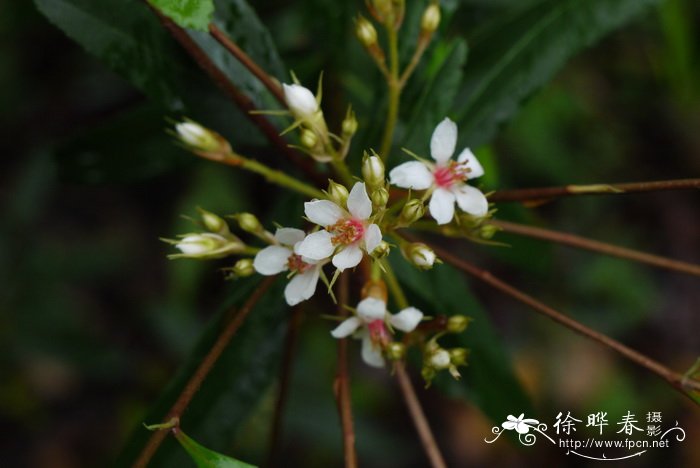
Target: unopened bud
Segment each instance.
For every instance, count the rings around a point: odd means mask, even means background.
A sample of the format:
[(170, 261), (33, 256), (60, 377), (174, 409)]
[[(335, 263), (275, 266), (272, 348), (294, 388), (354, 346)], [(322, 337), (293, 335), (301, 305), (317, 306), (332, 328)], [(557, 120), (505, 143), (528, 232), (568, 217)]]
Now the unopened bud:
[(422, 201), (418, 199), (410, 199), (403, 207), (399, 217), (399, 221), (403, 226), (407, 226), (417, 221), (423, 217), (425, 213), (425, 207)]
[(484, 224), (480, 229), (479, 233), (481, 238), (486, 239), (490, 239), (499, 231), (498, 227), (492, 224)]
[(428, 361), (430, 366), (437, 370), (445, 369), (449, 367), (451, 362), (450, 353), (443, 348), (439, 348), (430, 355)]
[(224, 138), (216, 132), (212, 131), (193, 121), (186, 121), (175, 124), (175, 131), (179, 140), (193, 151), (208, 153), (222, 153), (230, 152), (230, 146)]
[(237, 261), (232, 268), (231, 271), (236, 277), (246, 277), (256, 273), (253, 265), (253, 259), (248, 258), (244, 258)]
[(404, 344), (399, 342), (392, 342), (387, 345), (385, 349), (386, 355), (389, 360), (396, 361), (403, 359), (406, 353), (406, 348)]
[(343, 185), (329, 179), (329, 184), (327, 192), (329, 199), (339, 206), (345, 206), (349, 195), (347, 188)]
[(422, 17), (421, 22), (421, 28), (422, 32), (430, 34), (434, 32), (438, 27), (441, 19), (441, 15), (439, 5), (436, 3), (431, 3), (425, 10)]
[(358, 123), (354, 111), (348, 109), (346, 116), (342, 123), (342, 137), (346, 140), (353, 136), (356, 132), (358, 127)]
[(300, 140), (301, 144), (304, 148), (311, 149), (315, 147), (318, 142), (318, 138), (316, 134), (312, 130), (306, 129), (302, 129), (300, 136)]
[(375, 155), (369, 156), (366, 152), (362, 162), (362, 174), (365, 181), (370, 187), (379, 187), (385, 185), (385, 169), (384, 164), (378, 156)]
[(431, 382), (435, 377), (436, 376), (436, 372), (434, 368), (430, 366), (424, 366), (421, 370), (421, 374), (423, 378), (426, 382), (427, 386), (429, 386)]
[(297, 84), (283, 84), (284, 99), (290, 111), (296, 119), (305, 120), (313, 119), (315, 115), (320, 109), (317, 101), (314, 95), (309, 89)]
[(377, 20), (383, 23), (392, 13), (393, 8), (392, 4), (392, 0), (371, 0), (368, 4), (373, 15)]
[(420, 269), (427, 270), (432, 268), (437, 259), (435, 252), (428, 246), (422, 243), (411, 243), (402, 247), (402, 252), (407, 260)]
[(388, 202), (389, 198), (389, 191), (384, 187), (380, 187), (373, 191), (370, 197), (373, 205), (376, 208), (382, 208), (386, 206)]
[(372, 46), (377, 43), (377, 32), (373, 24), (362, 16), (358, 16), (355, 23), (355, 32), (356, 36), (360, 42), (363, 46), (368, 48)]
[(385, 241), (381, 241), (379, 245), (371, 252), (371, 256), (376, 259), (384, 258), (384, 257), (388, 256), (390, 252), (390, 248), (389, 244)]
[(465, 330), (472, 319), (463, 315), (453, 315), (448, 318), (446, 327), (446, 331), (450, 333), (460, 333)]
[(450, 360), (451, 364), (455, 366), (467, 366), (467, 359), (470, 351), (465, 348), (454, 348), (449, 350)]
[(213, 233), (220, 234), (224, 235), (230, 233), (228, 225), (222, 218), (215, 214), (199, 208), (200, 218), (203, 226), (208, 230)]
[(204, 259), (219, 258), (238, 252), (242, 250), (243, 245), (240, 241), (227, 239), (219, 234), (209, 233), (187, 235), (177, 242), (173, 242), (176, 248), (182, 252), (181, 254), (171, 255), (170, 258), (179, 258), (183, 257)]
[(256, 216), (250, 213), (239, 213), (234, 216), (242, 230), (254, 234), (258, 234), (265, 230), (262, 225)]

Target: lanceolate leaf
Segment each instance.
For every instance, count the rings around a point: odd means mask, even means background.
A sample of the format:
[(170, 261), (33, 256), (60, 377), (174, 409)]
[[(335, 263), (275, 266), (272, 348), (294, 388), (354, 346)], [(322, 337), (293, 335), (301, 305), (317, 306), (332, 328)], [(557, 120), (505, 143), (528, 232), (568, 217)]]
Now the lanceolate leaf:
[(214, 9), (213, 0), (149, 0), (150, 3), (157, 8), (164, 14), (170, 18), (183, 28), (188, 28), (202, 31), (206, 31), (211, 20)]
[(255, 468), (254, 466), (232, 458), (211, 450), (201, 445), (192, 439), (180, 430), (176, 430), (175, 437), (182, 446), (192, 458), (195, 462), (198, 468)]
[(658, 4), (661, 0), (540, 0), (509, 15), (501, 16), (478, 32), (470, 43), (470, 59), (465, 70), (465, 83), (452, 110), (459, 124), (461, 143), (473, 146), (487, 142), (493, 135), (499, 124), (513, 117), (522, 101), (550, 79), (571, 57), (652, 5)]
[(474, 318), (467, 330), (458, 336), (458, 346), (469, 348), (471, 352), (467, 367), (461, 369), (462, 381), (455, 381), (445, 373), (435, 380), (435, 384), (454, 397), (468, 398), (493, 420), (498, 422), (508, 414), (531, 412), (531, 403), (513, 372), (512, 365), (502, 342), (488, 317), (469, 290), (469, 286), (462, 276), (448, 265), (438, 265), (429, 272), (420, 272), (398, 257), (393, 264), (397, 275), (412, 303), (419, 307), (427, 315), (444, 314), (448, 315), (461, 314)]

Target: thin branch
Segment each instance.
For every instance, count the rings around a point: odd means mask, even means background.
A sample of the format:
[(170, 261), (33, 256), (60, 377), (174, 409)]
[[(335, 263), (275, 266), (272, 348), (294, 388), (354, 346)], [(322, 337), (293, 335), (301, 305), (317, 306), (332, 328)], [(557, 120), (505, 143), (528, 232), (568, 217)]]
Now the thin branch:
[(286, 103), (282, 89), (278, 82), (274, 80), (249, 56), (222, 31), (213, 23), (209, 23), (209, 29), (210, 35), (225, 48), (243, 65), (255, 76), (259, 79), (262, 83), (285, 108)]
[(146, 2), (152, 10), (159, 18), (164, 26), (193, 59), (225, 93), (280, 151), (308, 177), (316, 182), (324, 183), (317, 174), (309, 160), (303, 158), (293, 150), (279, 134), (277, 129), (262, 115), (250, 113), (257, 109), (252, 100), (238, 89), (226, 75), (207, 55), (190, 36), (187, 32)]
[[(164, 424), (174, 419), (179, 420), (203, 382), (233, 337), (254, 307), (274, 282), (276, 277), (267, 277), (255, 290), (232, 320), (226, 325), (183, 389), (175, 402), (163, 419)], [(159, 430), (153, 433), (136, 460), (133, 466), (135, 468), (145, 468), (167, 435), (169, 431)]]
[(693, 179), (683, 179), (660, 181), (607, 184), (579, 185), (571, 185), (556, 187), (534, 188), (497, 191), (488, 196), (489, 201), (497, 202), (528, 201), (547, 201), (553, 198), (580, 195), (598, 195), (675, 190), (696, 189), (700, 188), (700, 178)]
[(700, 265), (697, 265), (650, 254), (614, 245), (593, 240), (571, 234), (499, 220), (495, 220), (488, 222), (507, 232), (528, 237), (550, 241), (585, 250), (596, 252), (643, 263), (657, 267), (689, 274), (691, 275), (700, 276)]
[(444, 468), (447, 466), (444, 461), (442, 455), (433, 435), (428, 422), (421, 405), (417, 397), (412, 383), (405, 369), (403, 362), (397, 361), (395, 365), (394, 369), (402, 394), (423, 446), (432, 467), (435, 468)]
[(432, 243), (425, 242), (431, 246), (439, 257), (464, 272), (486, 283), (509, 296), (531, 307), (538, 312), (560, 324), (617, 352), (631, 361), (643, 367), (667, 381), (671, 386), (688, 396), (687, 390), (700, 391), (700, 382), (689, 379), (685, 376), (673, 371), (660, 363), (632, 349), (609, 337), (588, 327), (493, 276), (490, 272), (483, 270), (452, 254), (447, 250)]
[[(337, 372), (334, 384), (334, 391), (341, 420), (345, 466), (347, 468), (357, 468), (357, 457), (355, 447), (355, 436), (352, 413), (347, 351), (347, 338), (338, 339), (338, 357)], [(349, 293), (349, 277), (346, 273), (339, 278), (338, 303), (337, 314), (342, 317), (347, 316), (347, 310), (343, 307), (348, 303)]]
[(284, 346), (282, 367), (280, 379), (279, 388), (273, 419), (270, 442), (270, 449), (267, 466), (277, 466), (276, 459), (279, 449), (282, 432), (282, 423), (292, 371), (293, 363), (302, 315), (302, 311), (301, 307), (295, 307), (292, 310)]

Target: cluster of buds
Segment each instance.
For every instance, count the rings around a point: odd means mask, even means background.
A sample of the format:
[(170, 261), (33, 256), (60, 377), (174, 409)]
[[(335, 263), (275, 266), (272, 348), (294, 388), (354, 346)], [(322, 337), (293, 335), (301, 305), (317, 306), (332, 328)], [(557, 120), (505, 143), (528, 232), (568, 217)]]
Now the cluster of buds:
[(423, 348), (423, 364), (421, 373), (428, 387), (439, 371), (447, 370), (453, 378), (458, 379), (461, 377), (458, 368), (467, 365), (467, 359), (469, 354), (469, 350), (465, 348), (459, 347), (448, 349), (442, 348), (437, 341), (445, 333), (457, 334), (465, 331), (471, 319), (462, 315), (454, 315), (449, 318), (444, 332), (437, 334), (426, 343)]

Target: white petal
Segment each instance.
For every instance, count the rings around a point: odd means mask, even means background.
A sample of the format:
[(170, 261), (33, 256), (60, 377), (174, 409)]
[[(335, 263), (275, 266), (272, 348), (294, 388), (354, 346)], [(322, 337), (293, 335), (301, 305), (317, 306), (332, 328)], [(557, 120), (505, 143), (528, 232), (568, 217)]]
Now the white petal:
[(344, 338), (354, 333), (361, 324), (361, 320), (354, 316), (345, 320), (338, 325), (335, 329), (331, 331), (331, 335), (335, 338)]
[(332, 263), (338, 270), (343, 271), (348, 268), (352, 268), (358, 265), (362, 259), (363, 254), (361, 248), (356, 244), (352, 244), (347, 246), (335, 255), (333, 256)]
[(389, 172), (390, 184), (404, 188), (418, 190), (424, 190), (430, 187), (433, 182), (433, 175), (429, 168), (423, 163), (419, 161), (411, 161), (398, 165)]
[(314, 260), (321, 260), (330, 256), (334, 252), (334, 247), (331, 240), (332, 238), (331, 234), (324, 230), (321, 230), (314, 233), (310, 234), (295, 248), (295, 252), (299, 255)]
[(454, 195), (455, 193), (457, 203), (462, 211), (475, 216), (484, 216), (488, 211), (488, 201), (482, 192), (477, 188), (467, 185), (463, 185), (454, 189)]
[(362, 340), (362, 349), (361, 353), (363, 361), (367, 364), (373, 367), (384, 367), (385, 362), (380, 350), (374, 346), (368, 334)]
[(384, 320), (386, 313), (386, 303), (379, 299), (372, 297), (368, 297), (359, 302), (357, 309), (357, 313), (360, 318), (367, 323), (376, 320)]
[(468, 179), (474, 179), (480, 177), (484, 174), (484, 170), (482, 166), (476, 157), (473, 153), (469, 148), (465, 148), (458, 157), (458, 162), (463, 164), (467, 166), (470, 170), (468, 174)]
[(353, 217), (362, 220), (366, 220), (372, 214), (372, 204), (366, 190), (364, 182), (357, 182), (350, 191), (347, 201), (348, 210)]
[(382, 236), (380, 228), (375, 224), (370, 224), (367, 228), (364, 235), (364, 241), (365, 249), (368, 254), (371, 254), (378, 245), (379, 245), (382, 240)]
[(305, 236), (305, 232), (299, 229), (291, 228), (278, 228), (275, 233), (275, 239), (282, 244), (288, 246), (293, 246), (304, 239)]
[(293, 306), (301, 302), (310, 298), (314, 293), (316, 289), (320, 271), (320, 267), (316, 267), (310, 269), (303, 273), (295, 275), (290, 281), (285, 288), (284, 294), (288, 305)]
[(253, 265), (255, 270), (262, 275), (274, 275), (286, 270), (288, 259), (293, 252), (288, 248), (274, 245), (265, 248), (256, 254)]
[(518, 422), (509, 421), (507, 421), (502, 423), (502, 427), (507, 430), (512, 430), (516, 427), (517, 423)]
[(344, 216), (346, 215), (345, 211), (340, 207), (334, 203), (328, 200), (313, 200), (304, 204), (305, 214), (310, 221), (324, 227), (334, 224)]
[(517, 423), (515, 427), (516, 431), (520, 434), (527, 434), (529, 431), (529, 426), (525, 424), (521, 423)]
[(445, 118), (435, 129), (432, 135), (430, 144), (431, 148), (431, 155), (436, 162), (444, 163), (451, 157), (454, 152), (457, 140), (457, 125), (448, 118)]
[(423, 313), (419, 310), (413, 307), (409, 307), (404, 309), (397, 314), (390, 316), (390, 322), (393, 327), (404, 332), (410, 332), (414, 330), (423, 318)]
[(429, 212), (439, 225), (446, 224), (452, 221), (454, 214), (455, 195), (447, 189), (437, 188), (433, 193), (429, 205)]

